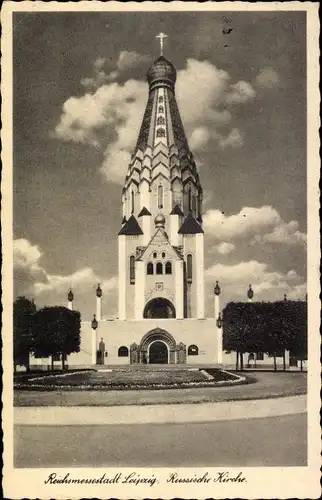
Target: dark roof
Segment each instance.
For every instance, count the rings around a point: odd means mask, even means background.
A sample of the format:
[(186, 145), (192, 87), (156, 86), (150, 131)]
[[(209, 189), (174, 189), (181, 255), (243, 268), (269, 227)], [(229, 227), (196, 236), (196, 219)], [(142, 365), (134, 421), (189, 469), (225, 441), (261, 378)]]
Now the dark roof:
[(191, 213), (186, 217), (178, 232), (180, 234), (196, 234), (205, 232), (203, 230), (197, 221), (193, 216)]
[(151, 214), (147, 208), (145, 207), (144, 206), (138, 215), (138, 217), (144, 216), (146, 215), (151, 216)]
[(122, 225), (126, 223), (127, 220), (125, 215), (124, 215), (121, 222)]
[(131, 216), (121, 229), (118, 234), (119, 235), (129, 235), (134, 236), (143, 234), (142, 230), (133, 214)]
[(182, 216), (184, 215), (181, 209), (178, 205), (175, 205), (170, 213), (170, 215), (177, 215)]

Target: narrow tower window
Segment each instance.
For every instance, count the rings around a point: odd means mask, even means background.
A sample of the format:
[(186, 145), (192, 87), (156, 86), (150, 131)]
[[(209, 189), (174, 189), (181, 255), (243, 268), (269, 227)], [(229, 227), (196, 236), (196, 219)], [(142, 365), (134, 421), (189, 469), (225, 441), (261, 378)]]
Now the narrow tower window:
[(188, 192), (188, 210), (191, 211), (192, 209), (192, 198), (191, 187), (189, 187)]
[(156, 274), (158, 275), (162, 275), (163, 273), (163, 268), (162, 263), (158, 262), (156, 265)]
[(164, 113), (164, 107), (163, 106), (159, 106), (158, 111), (160, 113)]
[(165, 118), (163, 116), (159, 116), (157, 119), (157, 125), (165, 125)]
[(160, 184), (160, 186), (158, 186), (158, 208), (161, 209), (163, 208), (163, 188)]
[(188, 283), (192, 283), (192, 256), (193, 255), (189, 254), (187, 256), (187, 279)]
[(135, 284), (135, 256), (131, 255), (133, 256), (130, 256), (130, 284)]
[(134, 191), (132, 191), (131, 194), (131, 213), (135, 212), (134, 211)]
[(156, 135), (158, 136), (156, 137), (165, 137), (165, 129), (161, 128), (158, 128), (157, 131)]
[(154, 273), (154, 269), (152, 261), (151, 263), (150, 261), (147, 265), (147, 275), (153, 275)]
[(160, 96), (158, 100), (159, 100), (159, 103), (163, 103), (163, 96)]
[(166, 275), (172, 274), (172, 266), (171, 262), (166, 262), (165, 269), (165, 274), (168, 274)]

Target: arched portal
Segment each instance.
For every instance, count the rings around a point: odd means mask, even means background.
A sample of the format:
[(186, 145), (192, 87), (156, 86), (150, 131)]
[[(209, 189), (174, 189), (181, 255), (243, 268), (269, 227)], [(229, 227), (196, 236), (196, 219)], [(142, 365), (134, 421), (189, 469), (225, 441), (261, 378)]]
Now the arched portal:
[(143, 317), (147, 319), (151, 319), (155, 318), (158, 319), (163, 318), (168, 319), (175, 318), (176, 314), (174, 305), (167, 299), (163, 298), (156, 298), (149, 301), (146, 305), (144, 309)]
[(169, 362), (169, 356), (168, 347), (166, 343), (164, 341), (156, 340), (149, 345), (148, 350), (148, 358), (149, 364), (168, 364)]
[(172, 364), (176, 363), (176, 356), (177, 346), (174, 337), (168, 332), (159, 328), (155, 328), (148, 332), (143, 336), (139, 346), (140, 358), (139, 363), (168, 363)]

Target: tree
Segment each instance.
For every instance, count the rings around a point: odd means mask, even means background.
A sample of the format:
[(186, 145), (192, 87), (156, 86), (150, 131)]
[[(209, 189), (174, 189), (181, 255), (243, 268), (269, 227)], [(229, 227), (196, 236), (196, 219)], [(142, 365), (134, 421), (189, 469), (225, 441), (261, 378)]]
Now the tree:
[(223, 312), (223, 348), (227, 351), (236, 351), (236, 371), (239, 365), (238, 361), (240, 360), (240, 369), (243, 370), (243, 356), (245, 352), (257, 352), (261, 351), (263, 347), (262, 342), (262, 337), (260, 334), (258, 308), (256, 307), (256, 303), (232, 302), (227, 304)]
[(278, 302), (244, 303), (228, 303), (223, 312), (223, 343), (225, 351), (236, 351), (237, 358), (236, 365), (236, 371), (238, 368), (238, 357), (240, 357), (240, 367), (243, 371), (243, 352), (266, 352), (270, 354), (274, 357), (274, 370), (277, 370), (276, 356), (282, 353), (283, 359), (283, 369), (286, 370), (285, 354), (285, 350), (289, 350), (301, 357), (300, 359), (305, 359), (307, 347), (307, 306), (306, 302), (294, 301), (276, 301)]
[(13, 308), (13, 338), (14, 372), (16, 369), (17, 365), (25, 365), (28, 372), (30, 368), (29, 357), (33, 343), (32, 332), (32, 327), (34, 315), (36, 312), (36, 307), (33, 301), (31, 301), (24, 296), (20, 296), (14, 301)]
[(62, 360), (62, 368), (64, 369), (67, 355), (73, 352), (79, 352), (80, 348), (80, 313), (77, 311), (73, 311), (61, 306), (45, 307), (41, 309), (36, 313), (33, 328), (34, 345), (33, 349), (36, 357), (47, 357), (51, 356), (51, 366), (53, 370), (54, 358), (61, 356)]

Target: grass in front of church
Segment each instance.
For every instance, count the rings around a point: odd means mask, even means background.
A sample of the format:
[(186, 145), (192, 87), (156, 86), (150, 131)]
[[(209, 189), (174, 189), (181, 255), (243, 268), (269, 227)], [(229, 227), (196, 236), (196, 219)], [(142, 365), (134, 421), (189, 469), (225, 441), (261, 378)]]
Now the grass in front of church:
[(46, 390), (35, 390), (31, 391), (19, 390), (14, 390), (14, 405), (27, 407), (48, 406), (113, 406), (136, 405), (179, 404), (212, 403), (216, 402), (273, 398), (286, 396), (303, 395), (307, 393), (307, 374), (303, 372), (256, 372), (251, 375), (257, 379), (257, 383), (243, 385), (218, 387), (198, 387), (156, 390), (146, 390), (142, 389), (133, 391), (115, 390), (100, 391), (92, 390), (69, 391), (63, 389), (50, 391)]
[(79, 389), (94, 389), (98, 390), (119, 389), (158, 389), (176, 387), (187, 387), (203, 385), (209, 386), (218, 383), (233, 383), (240, 382), (241, 378), (227, 372), (214, 369), (208, 373), (203, 370), (176, 369), (145, 370), (115, 370), (94, 371), (94, 370), (59, 373), (26, 374), (22, 377), (15, 377), (15, 388), (26, 389), (43, 389), (47, 390), (56, 389), (64, 389), (68, 390)]

